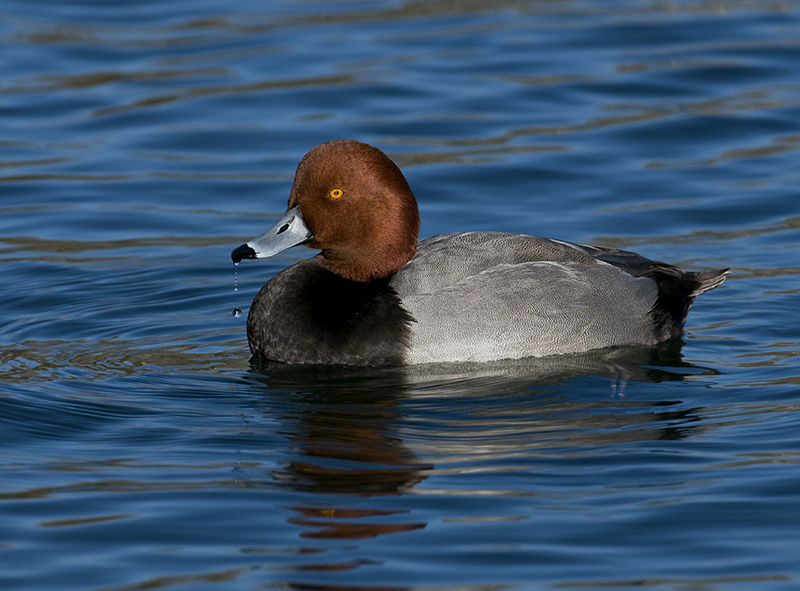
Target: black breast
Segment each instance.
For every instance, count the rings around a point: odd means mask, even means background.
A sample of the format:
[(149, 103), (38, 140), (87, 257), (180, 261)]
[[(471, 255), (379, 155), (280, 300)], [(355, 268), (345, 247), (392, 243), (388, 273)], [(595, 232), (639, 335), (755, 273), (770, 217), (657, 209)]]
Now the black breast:
[(364, 283), (347, 280), (331, 272), (317, 256), (287, 268), (264, 285), (254, 300), (248, 317), (247, 332), (251, 352), (257, 357), (289, 363), (370, 366), (390, 366), (403, 364), (410, 341), (411, 316), (401, 305), (399, 297), (386, 281)]

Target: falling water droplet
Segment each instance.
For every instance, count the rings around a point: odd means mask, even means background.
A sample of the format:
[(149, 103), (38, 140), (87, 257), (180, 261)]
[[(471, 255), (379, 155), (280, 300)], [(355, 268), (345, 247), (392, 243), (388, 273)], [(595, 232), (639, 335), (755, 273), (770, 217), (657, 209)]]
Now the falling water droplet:
[[(238, 291), (238, 271), (239, 261), (234, 263), (235, 268), (234, 287), (234, 291)], [(237, 307), (235, 307), (232, 312), (232, 316), (236, 318), (240, 317), (242, 314), (242, 310)]]

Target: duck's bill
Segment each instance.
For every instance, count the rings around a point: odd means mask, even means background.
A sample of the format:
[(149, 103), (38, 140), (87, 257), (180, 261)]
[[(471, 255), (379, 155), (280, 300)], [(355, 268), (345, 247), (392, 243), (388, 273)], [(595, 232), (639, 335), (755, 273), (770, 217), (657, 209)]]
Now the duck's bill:
[(299, 206), (297, 206), (284, 213), (282, 217), (264, 234), (234, 249), (231, 254), (233, 262), (238, 264), (242, 259), (253, 259), (270, 257), (291, 247), (305, 242), (313, 238), (313, 233), (308, 230), (301, 216)]

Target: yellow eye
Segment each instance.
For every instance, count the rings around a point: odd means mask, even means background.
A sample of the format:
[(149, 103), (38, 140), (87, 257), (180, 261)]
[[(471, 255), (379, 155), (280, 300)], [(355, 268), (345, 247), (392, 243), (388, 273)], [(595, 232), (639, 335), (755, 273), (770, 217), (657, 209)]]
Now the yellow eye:
[(340, 198), (343, 194), (343, 191), (340, 189), (332, 189), (329, 194), (332, 198), (336, 199)]

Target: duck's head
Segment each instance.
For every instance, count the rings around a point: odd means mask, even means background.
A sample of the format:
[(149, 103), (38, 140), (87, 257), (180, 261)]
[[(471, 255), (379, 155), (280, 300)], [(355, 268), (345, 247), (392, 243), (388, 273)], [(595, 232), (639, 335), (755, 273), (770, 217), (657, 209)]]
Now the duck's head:
[(266, 258), (298, 244), (320, 250), (324, 261), (332, 271), (347, 279), (363, 282), (390, 277), (415, 255), (420, 222), (416, 200), (400, 169), (381, 150), (350, 139), (321, 144), (307, 153), (298, 165), (286, 212), (265, 234), (236, 248), (232, 253), (232, 260), (237, 263), (246, 258)]

